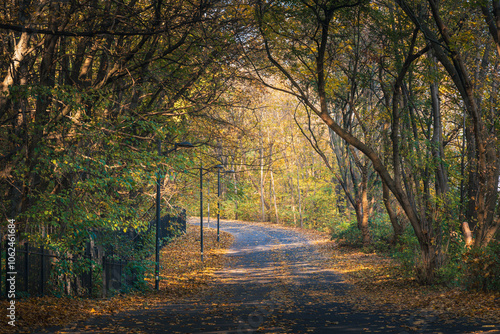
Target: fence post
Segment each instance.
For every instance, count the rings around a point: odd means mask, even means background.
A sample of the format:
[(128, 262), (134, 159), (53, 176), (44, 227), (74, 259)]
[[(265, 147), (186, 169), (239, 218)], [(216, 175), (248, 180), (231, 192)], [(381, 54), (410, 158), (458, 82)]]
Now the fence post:
[[(1, 232), (0, 234), (0, 296), (2, 296), (2, 258), (1, 256), (3, 249), (2, 237)], [(7, 261), (5, 267), (7, 270)]]
[(89, 242), (89, 248), (88, 246), (89, 252), (90, 265), (89, 272), (89, 289), (88, 293), (90, 298), (92, 297), (93, 283), (93, 277), (92, 279), (93, 273), (93, 257), (92, 246), (93, 246), (91, 242)]
[(172, 236), (172, 228), (170, 212), (167, 216), (165, 224), (165, 231), (166, 236), (170, 239)]
[(107, 281), (107, 276), (106, 269), (107, 271), (106, 261), (106, 255), (103, 255), (102, 260), (102, 298), (104, 298), (106, 297)]
[(29, 293), (28, 289), (29, 285), (28, 283), (29, 277), (29, 244), (27, 241), (25, 244), (25, 277), (24, 279), (25, 291), (28, 295)]
[(41, 281), (40, 279), (41, 287), (41, 294), (43, 298), (45, 291), (45, 286), (44, 288), (45, 283), (44, 279), (45, 275), (45, 262), (44, 260), (45, 256), (44, 251), (44, 247), (43, 244), (40, 248), (41, 254)]
[(183, 233), (183, 229), (180, 213), (177, 213), (177, 215), (175, 219), (176, 225), (176, 232), (178, 232)]
[(183, 233), (187, 233), (187, 227), (186, 223), (187, 219), (186, 218), (186, 210), (184, 209), (182, 209), (181, 213), (181, 217)]
[(6, 270), (5, 281), (5, 298), (8, 298), (8, 286), (7, 275), (8, 269), (7, 271), (8, 261), (8, 250), (7, 252), (8, 246), (8, 242), (9, 241), (5, 240), (5, 266)]
[(120, 267), (120, 274), (119, 272), (120, 278), (120, 291), (123, 287), (123, 283), (122, 276), (123, 270), (121, 269), (123, 269), (122, 265), (123, 267), (123, 262), (121, 258), (120, 258), (119, 262), (120, 264), (119, 269)]

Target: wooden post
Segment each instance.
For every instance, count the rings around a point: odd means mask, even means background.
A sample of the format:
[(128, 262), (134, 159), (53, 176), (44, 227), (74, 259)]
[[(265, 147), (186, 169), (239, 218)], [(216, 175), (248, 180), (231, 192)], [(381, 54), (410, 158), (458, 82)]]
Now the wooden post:
[(105, 298), (106, 296), (107, 280), (106, 282), (107, 277), (106, 268), (106, 256), (105, 254), (102, 258), (102, 298)]
[(25, 244), (25, 275), (24, 279), (25, 291), (27, 293), (29, 293), (28, 288), (29, 287), (28, 283), (29, 273), (29, 244), (27, 241)]
[(8, 250), (7, 252), (8, 246), (8, 240), (6, 240), (5, 243), (5, 266), (6, 270), (5, 281), (5, 298), (9, 297), (8, 296), (8, 283), (7, 278), (8, 266)]
[(40, 283), (41, 291), (41, 295), (44, 296), (45, 290), (45, 283), (44, 279), (45, 275), (45, 270), (44, 251), (44, 247), (43, 244), (40, 248), (41, 256), (41, 274)]

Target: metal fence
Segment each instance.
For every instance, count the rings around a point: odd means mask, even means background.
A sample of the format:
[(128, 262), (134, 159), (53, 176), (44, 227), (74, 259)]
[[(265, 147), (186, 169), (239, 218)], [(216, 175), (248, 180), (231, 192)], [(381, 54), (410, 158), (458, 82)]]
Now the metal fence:
[[(16, 298), (20, 297), (54, 295), (58, 296), (65, 295), (93, 297), (107, 294), (113, 290), (120, 290), (125, 282), (133, 282), (133, 278), (127, 277), (125, 268), (129, 262), (110, 256), (100, 255), (97, 247), (91, 252), (89, 246), (84, 255), (76, 256), (65, 256), (57, 255), (53, 252), (42, 247), (34, 247), (27, 243), (15, 246), (14, 260), (9, 260), (8, 243), (1, 243), (0, 252), (0, 296), (6, 298), (8, 294), (11, 280), (15, 281), (15, 292)], [(9, 262), (14, 263), (13, 267), (8, 266)]]
[[(7, 298), (10, 287), (10, 278), (15, 277), (15, 290), (16, 298), (22, 297), (52, 295), (60, 296), (65, 295), (92, 297), (105, 296), (111, 292), (121, 290), (126, 286), (131, 286), (139, 280), (144, 280), (143, 275), (129, 265), (130, 261), (121, 259), (111, 251), (105, 253), (101, 247), (91, 247), (89, 242), (84, 253), (80, 255), (65, 254), (66, 256), (56, 253), (43, 247), (35, 247), (26, 242), (20, 245), (16, 245), (14, 258), (9, 259), (10, 255), (7, 251), (9, 247), (8, 242), (0, 242), (0, 298)], [(159, 237), (169, 239), (186, 232), (186, 213), (184, 209), (178, 214), (164, 215), (160, 221), (159, 232)], [(14, 262), (14, 267), (8, 266), (9, 262)], [(156, 224), (155, 220), (152, 225)]]

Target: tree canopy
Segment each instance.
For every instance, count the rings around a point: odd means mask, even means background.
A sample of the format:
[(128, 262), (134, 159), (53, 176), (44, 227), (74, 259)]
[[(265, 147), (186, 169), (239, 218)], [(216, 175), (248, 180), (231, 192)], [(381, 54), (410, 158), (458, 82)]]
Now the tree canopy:
[[(198, 211), (196, 167), (223, 164), (237, 173), (222, 175), (222, 214), (227, 217), (277, 222), (330, 230), (337, 236), (352, 222), (364, 248), (383, 243), (392, 247), (412, 239), (417, 248), (413, 256), (416, 277), (423, 283), (437, 282), (445, 267), (459, 263), (465, 257), (498, 256), (500, 220), (499, 188), (500, 172), (500, 117), (498, 96), (500, 48), (500, 4), (497, 0), (448, 2), (434, 0), (404, 1), (326, 0), (182, 1), (21, 1), (4, 2), (0, 10), (2, 49), (0, 61), (0, 147), (1, 207), (4, 220), (16, 219), (20, 236), (65, 252), (81, 251), (84, 243), (109, 231), (148, 230), (157, 176), (162, 176), (162, 205), (166, 208), (181, 205), (195, 215)], [(214, 174), (208, 177), (209, 204), (218, 201)], [(176, 142), (190, 140), (197, 148), (193, 151), (171, 151)], [(158, 141), (169, 154), (164, 155), (156, 149)]]

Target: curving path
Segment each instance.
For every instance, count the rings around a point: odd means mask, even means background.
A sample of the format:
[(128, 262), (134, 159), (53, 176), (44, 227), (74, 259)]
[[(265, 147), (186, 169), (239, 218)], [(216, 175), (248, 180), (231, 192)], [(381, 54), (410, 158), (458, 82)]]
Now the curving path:
[(109, 323), (113, 322), (113, 332), (136, 333), (308, 333), (465, 333), (476, 329), (467, 324), (441, 324), (435, 316), (423, 313), (413, 314), (409, 312), (391, 313), (375, 309), (370, 312), (360, 312), (337, 300), (338, 296), (349, 291), (338, 274), (321, 266), (322, 256), (304, 235), (297, 231), (264, 224), (223, 221), (220, 228), (234, 235), (235, 241), (228, 255), (233, 259), (229, 266), (216, 274), (216, 278), (207, 291), (176, 304), (148, 310), (141, 310), (90, 320), (69, 331), (62, 331), (58, 333), (106, 333)]

